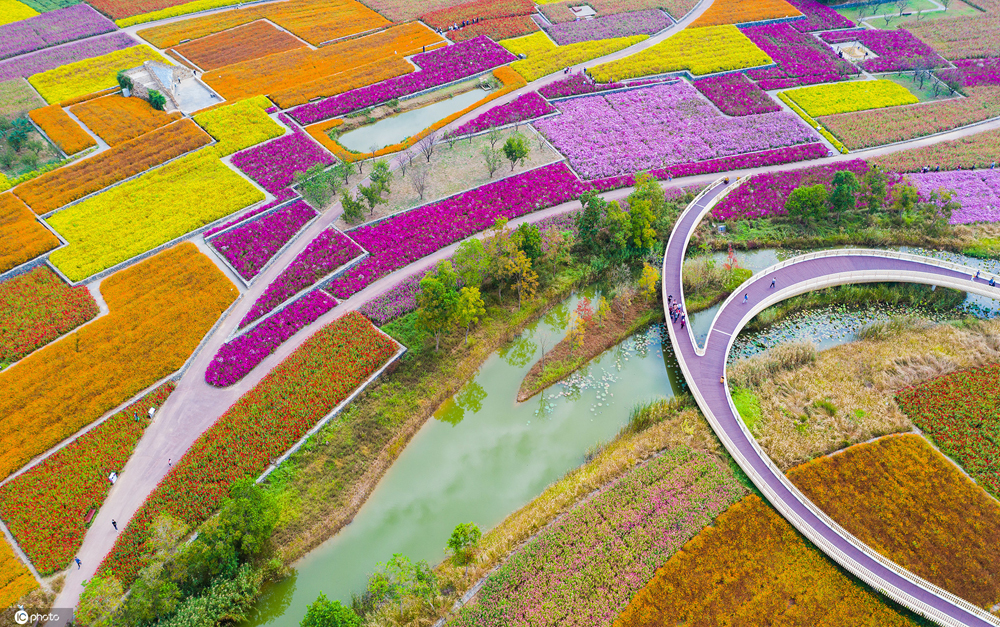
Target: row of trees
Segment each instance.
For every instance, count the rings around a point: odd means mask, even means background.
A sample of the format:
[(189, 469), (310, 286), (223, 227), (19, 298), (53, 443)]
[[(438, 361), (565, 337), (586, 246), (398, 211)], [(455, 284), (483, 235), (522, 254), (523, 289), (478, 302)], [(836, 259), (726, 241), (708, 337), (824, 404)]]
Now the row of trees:
[(35, 130), (30, 121), (24, 117), (20, 117), (10, 120), (0, 116), (0, 136), (6, 145), (0, 152), (0, 165), (10, 173), (20, 164), (26, 172), (37, 169), (41, 155), (45, 148), (45, 144), (37, 140), (30, 139), (30, 134)]

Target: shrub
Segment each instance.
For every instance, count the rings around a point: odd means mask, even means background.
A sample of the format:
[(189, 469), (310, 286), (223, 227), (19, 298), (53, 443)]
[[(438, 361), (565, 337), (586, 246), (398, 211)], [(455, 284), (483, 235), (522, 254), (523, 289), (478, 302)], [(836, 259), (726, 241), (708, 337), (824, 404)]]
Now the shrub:
[(148, 99), (152, 108), (158, 111), (164, 111), (166, 104), (166, 98), (162, 93), (156, 90), (149, 90), (148, 95)]

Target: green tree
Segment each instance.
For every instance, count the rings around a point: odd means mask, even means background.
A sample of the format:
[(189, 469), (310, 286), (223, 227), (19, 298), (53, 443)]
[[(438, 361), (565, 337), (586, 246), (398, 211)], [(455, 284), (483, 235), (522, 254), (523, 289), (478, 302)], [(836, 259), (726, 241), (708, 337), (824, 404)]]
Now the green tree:
[(331, 601), (321, 592), (316, 601), (309, 605), (305, 616), (300, 623), (300, 627), (360, 627), (363, 621), (351, 608), (343, 606), (338, 600)]
[(583, 210), (576, 216), (576, 224), (580, 243), (587, 251), (595, 254), (600, 251), (600, 244), (598, 240), (599, 233), (607, 206), (607, 202), (600, 196), (596, 190), (590, 190), (581, 195), (580, 200)]
[(530, 146), (526, 138), (519, 133), (514, 133), (505, 142), (502, 149), (505, 156), (511, 163), (511, 171), (513, 171), (518, 161), (523, 161), (528, 155), (530, 151)]
[(880, 212), (884, 207), (887, 196), (887, 178), (885, 172), (880, 167), (874, 166), (867, 171), (862, 179), (865, 192), (865, 196), (864, 201), (869, 212)]
[(629, 246), (634, 256), (640, 256), (650, 250), (657, 241), (657, 235), (653, 225), (656, 219), (651, 202), (646, 198), (639, 197), (630, 201), (629, 215), (630, 227), (630, 235)]
[(854, 211), (856, 205), (856, 200), (860, 185), (855, 174), (849, 171), (840, 171), (835, 173), (832, 183), (833, 187), (829, 200), (831, 207), (838, 220), (842, 215)]
[(487, 272), (490, 280), (496, 283), (498, 296), (498, 300), (502, 300), (502, 289), (506, 281), (510, 276), (508, 269), (508, 263), (512, 255), (519, 250), (513, 241), (510, 229), (507, 228), (507, 218), (497, 218), (491, 229), (492, 233), (486, 240), (485, 245), (489, 258), (489, 264)]
[(27, 119), (22, 117), (14, 120), (6, 131), (4, 136), (11, 149), (16, 152), (21, 150), (23, 144), (28, 138), (29, 134), (33, 129), (32, 125)]
[(828, 194), (825, 186), (821, 184), (808, 187), (804, 186), (793, 190), (786, 201), (785, 208), (789, 216), (793, 217), (803, 224), (821, 220), (827, 216), (827, 202)]
[(420, 289), (417, 296), (417, 327), (431, 333), (435, 339), (435, 351), (439, 351), (441, 334), (453, 323), (457, 301), (457, 295), (454, 289), (449, 289), (436, 275), (428, 274), (419, 284)]
[(149, 102), (153, 109), (161, 111), (165, 110), (166, 102), (165, 96), (160, 92), (156, 90), (149, 90), (148, 97)]
[(453, 565), (465, 567), (465, 575), (468, 576), (468, 566), (475, 561), (475, 555), (482, 533), (474, 522), (458, 524), (453, 531), (447, 543), (447, 550), (451, 557)]
[(374, 163), (372, 170), (369, 175), (369, 178), (376, 187), (383, 193), (388, 194), (391, 190), (390, 186), (393, 179), (393, 174), (390, 169), (389, 163), (384, 159), (380, 159)]
[(499, 168), (501, 164), (503, 156), (499, 151), (489, 147), (483, 147), (482, 154), (484, 159), (484, 163), (490, 179)]
[(325, 170), (323, 164), (315, 164), (304, 172), (300, 171), (294, 173), (293, 178), (305, 200), (315, 208), (322, 209), (331, 199), (340, 187), (339, 176), (331, 171)]
[(469, 329), (472, 324), (478, 323), (480, 319), (485, 313), (485, 306), (478, 287), (467, 286), (460, 289), (456, 307), (456, 318), (459, 324), (465, 328), (465, 343), (468, 344), (468, 337)]
[(125, 89), (133, 89), (133, 83), (131, 79), (125, 74), (125, 70), (119, 70), (116, 77), (120, 88)]
[(360, 222), (364, 219), (363, 212), (364, 206), (359, 200), (355, 199), (345, 190), (341, 192), (341, 201), (343, 208), (343, 219), (349, 223), (355, 224)]
[(358, 190), (361, 197), (363, 197), (369, 206), (369, 211), (370, 215), (374, 213), (374, 208), (385, 201), (382, 196), (382, 190), (380, 186), (376, 184), (373, 184), (368, 186), (359, 186)]
[(518, 249), (506, 260), (506, 266), (505, 275), (511, 278), (518, 291), (518, 304), (520, 310), (524, 300), (532, 298), (536, 293), (538, 286), (538, 276), (532, 267), (531, 261), (522, 250)]
[(120, 582), (114, 577), (110, 575), (97, 575), (88, 581), (80, 597), (75, 615), (79, 622), (90, 627), (109, 627), (114, 613), (121, 602), (124, 591)]
[(480, 287), (484, 281), (490, 264), (489, 254), (481, 240), (472, 237), (461, 244), (452, 258), (453, 264), (456, 272), (465, 286)]
[(607, 240), (604, 246), (605, 256), (619, 258), (626, 256), (632, 232), (631, 221), (628, 213), (621, 209), (617, 201), (611, 201), (606, 208), (606, 214), (602, 226), (607, 235)]
[(542, 239), (541, 234), (537, 226), (533, 224), (523, 223), (513, 232), (512, 237), (515, 245), (526, 254), (533, 264), (542, 254)]

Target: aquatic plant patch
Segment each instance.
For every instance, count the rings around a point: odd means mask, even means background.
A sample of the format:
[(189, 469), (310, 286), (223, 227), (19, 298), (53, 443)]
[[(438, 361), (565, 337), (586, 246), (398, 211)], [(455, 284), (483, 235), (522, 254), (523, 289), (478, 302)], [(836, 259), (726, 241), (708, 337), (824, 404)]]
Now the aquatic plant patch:
[(764, 90), (783, 89), (796, 86), (839, 81), (851, 76), (859, 74), (859, 70), (850, 63), (838, 57), (834, 52), (811, 35), (802, 33), (794, 28), (790, 22), (749, 27), (742, 29), (743, 33), (774, 60), (776, 67), (751, 70), (749, 74)]
[(299, 298), (254, 328), (220, 347), (205, 373), (205, 381), (211, 385), (225, 387), (235, 384), (297, 332), (333, 309), (337, 304), (335, 299), (322, 290), (316, 290)]
[(87, 530), (85, 520), (88, 510), (100, 508), (111, 487), (107, 478), (111, 472), (121, 472), (149, 423), (148, 412), (150, 408), (160, 409), (175, 387), (174, 382), (167, 382), (144, 396), (20, 476), (0, 487), (0, 515), (35, 568), (44, 576), (66, 568), (81, 546)]
[(66, 155), (71, 155), (97, 145), (96, 141), (58, 105), (51, 105), (30, 111), (30, 117), (53, 143)]
[(273, 256), (279, 250), (307, 223), (318, 214), (309, 205), (302, 201), (296, 202), (262, 218), (248, 222), (209, 241), (210, 245), (217, 250), (244, 279), (251, 280)]
[(917, 187), (922, 196), (926, 197), (935, 191), (946, 190), (954, 192), (953, 200), (961, 204), (961, 208), (953, 212), (950, 220), (951, 224), (963, 224), (979, 222), (1000, 222), (1000, 170), (992, 169), (974, 171), (964, 170), (908, 174), (906, 178)]
[[(800, 617), (816, 625), (855, 625), (869, 627), (915, 627), (917, 622), (903, 614), (877, 593), (847, 575), (808, 542), (772, 508), (756, 495), (750, 495), (723, 512), (714, 522), (676, 552), (631, 601), (615, 622), (618, 627), (667, 627), (682, 622), (704, 621), (709, 624), (744, 624), (776, 623)], [(788, 610), (794, 610), (794, 618), (789, 619)]]
[(645, 34), (634, 36), (583, 42), (556, 47), (546, 52), (530, 56), (526, 59), (512, 63), (510, 67), (521, 75), (526, 81), (530, 82), (568, 66), (580, 64), (622, 50), (648, 38)]
[(168, 63), (161, 55), (145, 44), (70, 63), (30, 76), (28, 80), (48, 103), (56, 103), (117, 86), (116, 76), (119, 69), (137, 67), (147, 60)]
[(220, 158), (285, 134), (285, 129), (271, 118), (265, 111), (274, 105), (266, 96), (256, 96), (233, 104), (215, 108), (196, 114), (193, 119), (218, 142), (214, 148)]
[(877, 164), (886, 169), (897, 172), (915, 172), (925, 168), (949, 170), (983, 168), (989, 168), (992, 164), (1000, 162), (1000, 130), (991, 130), (925, 146), (899, 151), (869, 159), (870, 163)]
[(357, 244), (338, 230), (329, 228), (316, 237), (276, 279), (269, 285), (240, 323), (239, 328), (244, 327), (280, 306), (293, 296), (309, 287), (364, 253)]
[(1000, 535), (1000, 504), (964, 475), (920, 435), (909, 434), (889, 437), (850, 447), (838, 455), (821, 457), (789, 470), (788, 477), (813, 503), (865, 544), (903, 568), (979, 607), (990, 608), (1000, 600), (1000, 573), (990, 566)]
[(617, 38), (643, 34), (652, 35), (665, 29), (673, 23), (662, 11), (655, 9), (609, 15), (590, 20), (580, 20), (552, 25), (545, 29), (549, 36), (560, 46), (586, 41)]
[(293, 35), (279, 29), (265, 21), (257, 21), (249, 24), (176, 46), (172, 49), (204, 71), (263, 57), (268, 55), (304, 47), (304, 43)]
[(599, 82), (613, 82), (626, 79), (686, 70), (695, 75), (699, 75), (738, 70), (772, 64), (772, 59), (734, 26), (716, 26), (703, 28), (688, 28), (653, 46), (628, 57), (596, 66), (590, 72), (592, 77)]
[(237, 291), (220, 270), (191, 243), (183, 243), (108, 278), (100, 288), (111, 312), (22, 360), (15, 367), (0, 373), (0, 476), (6, 477), (27, 461), (45, 451), (137, 393), (179, 369), (218, 318), (237, 296)]
[(610, 626), (632, 597), (668, 558), (745, 492), (725, 465), (713, 456), (684, 447), (669, 450), (633, 470), (570, 510), (531, 540), (488, 578), (473, 603), (463, 608), (459, 617), (448, 624), (455, 626), (511, 626), (545, 624)]
[(292, 133), (266, 143), (235, 154), (231, 163), (268, 191), (274, 194), (291, 185), (296, 172), (305, 172), (315, 164), (330, 165), (334, 158), (313, 142), (303, 130), (295, 126)]
[(83, 3), (63, 8), (24, 20), (0, 26), (0, 60), (24, 54), (52, 46), (113, 31), (117, 29), (113, 22), (102, 16), (89, 5)]
[(873, 80), (869, 81), (852, 81), (836, 84), (812, 86), (790, 90), (784, 93), (812, 117), (897, 106), (918, 103), (918, 98), (903, 86), (889, 80)]
[(805, 19), (795, 20), (788, 23), (801, 32), (812, 32), (837, 29), (850, 28), (856, 26), (853, 22), (832, 9), (815, 0), (786, 0), (802, 13)]
[(113, 548), (102, 564), (101, 572), (109, 572), (128, 586), (135, 578), (147, 551), (152, 525), (158, 515), (167, 513), (191, 525), (197, 525), (206, 520), (228, 494), (228, 487), (235, 479), (259, 475), (271, 460), (279, 456), (391, 358), (398, 346), (357, 312), (350, 312), (317, 332), (233, 405), (210, 429), (203, 433), (146, 500), (117, 539)]
[(487, 130), (491, 128), (529, 120), (554, 112), (557, 110), (536, 92), (529, 92), (507, 103), (494, 107), (481, 115), (466, 123), (450, 133), (451, 136), (458, 136)]
[(71, 107), (70, 112), (77, 116), (81, 122), (108, 144), (114, 146), (136, 138), (180, 119), (183, 115), (179, 112), (168, 113), (154, 109), (145, 99), (134, 97), (126, 97), (116, 94), (89, 100)]
[(798, 17), (802, 15), (798, 9), (784, 0), (716, 0), (696, 19), (691, 24), (691, 28), (724, 25), (734, 25)]
[(0, 61), (0, 82), (18, 78), (25, 78), (83, 60), (134, 47), (138, 42), (125, 33), (119, 32), (74, 42), (57, 47)]
[(997, 20), (978, 16), (934, 20), (922, 23), (918, 22), (909, 22), (903, 27), (909, 32), (947, 59), (959, 59), (973, 57), (994, 57), (1000, 49), (1000, 24)]
[(59, 239), (39, 222), (28, 208), (13, 193), (0, 193), (0, 273), (31, 260), (44, 253), (60, 245)]
[(212, 139), (191, 121), (183, 119), (138, 138), (123, 143), (83, 160), (41, 175), (17, 186), (14, 191), (35, 213), (42, 215), (127, 178), (143, 172), (162, 163), (208, 144)]
[(724, 113), (731, 116), (755, 115), (780, 111), (782, 107), (755, 83), (751, 81), (742, 72), (697, 80), (693, 84), (698, 90)]
[(261, 192), (221, 162), (212, 151), (197, 151), (57, 213), (49, 219), (49, 224), (69, 241), (69, 245), (54, 252), (50, 257), (51, 262), (73, 281), (81, 280), (264, 199)]
[(515, 60), (514, 56), (486, 37), (479, 37), (464, 42), (412, 56), (412, 61), (421, 69), (416, 72), (393, 78), (368, 86), (346, 92), (321, 101), (300, 106), (290, 112), (291, 117), (301, 124), (311, 124), (394, 99), (482, 73)]
[(947, 65), (946, 61), (929, 46), (915, 37), (907, 30), (901, 28), (896, 30), (858, 29), (858, 30), (825, 32), (820, 35), (822, 40), (829, 43), (836, 43), (858, 41), (878, 56), (875, 58), (863, 60), (860, 65), (868, 72), (885, 72), (932, 68)]
[(0, 283), (0, 363), (12, 363), (97, 316), (99, 308), (85, 285), (72, 288), (67, 285), (46, 266), (40, 266), (27, 273), (13, 277)]
[(557, 106), (562, 115), (537, 121), (535, 125), (570, 162), (583, 178), (606, 177), (679, 164), (815, 141), (817, 136), (792, 114), (783, 112), (727, 118), (710, 105), (689, 83), (683, 81), (624, 92), (586, 97), (559, 102)]
[(479, 187), (455, 196), (400, 213), (374, 224), (360, 227), (349, 232), (350, 237), (369, 252), (370, 256), (333, 281), (330, 291), (341, 300), (348, 298), (376, 280), (422, 257), (492, 226), (497, 218), (513, 219), (534, 211), (574, 199), (589, 188), (562, 162), (539, 168)]
[(0, 542), (0, 604), (6, 607), (13, 606), (21, 597), (37, 588), (38, 584), (33, 575), (14, 553), (5, 537)]
[(201, 77), (229, 101), (298, 88), (305, 89), (302, 84), (327, 78), (343, 72), (353, 71), (374, 61), (395, 55), (406, 56), (418, 53), (425, 47), (442, 44), (442, 38), (420, 23), (411, 23), (392, 27), (370, 35), (331, 44), (314, 50), (303, 48), (287, 51), (205, 72)]
[(823, 117), (817, 121), (832, 132), (852, 150), (907, 140), (960, 127), (1000, 115), (1000, 86), (982, 86), (967, 88), (968, 97), (920, 104), (916, 106), (878, 109)]

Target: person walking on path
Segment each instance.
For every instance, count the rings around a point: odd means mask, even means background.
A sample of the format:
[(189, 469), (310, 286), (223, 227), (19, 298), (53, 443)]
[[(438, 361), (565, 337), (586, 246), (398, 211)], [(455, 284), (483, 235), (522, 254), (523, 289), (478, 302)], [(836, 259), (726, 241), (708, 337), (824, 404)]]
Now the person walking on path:
[(776, 278), (772, 278), (772, 280), (770, 286), (771, 289), (775, 288), (776, 284)]
[(748, 293), (744, 295), (744, 297), (743, 304), (747, 304), (748, 300)]
[(115, 531), (119, 530), (118, 529), (116, 521), (113, 519), (111, 522), (112, 525)]
[(980, 277), (980, 270), (977, 270), (976, 274), (973, 280), (978, 280)]
[(172, 458), (168, 458), (168, 467), (171, 467), (172, 466), (171, 459)]
[(76, 565), (77, 563), (78, 569), (78, 570), (80, 569), (82, 565), (81, 560), (77, 557), (75, 558), (74, 558)]

